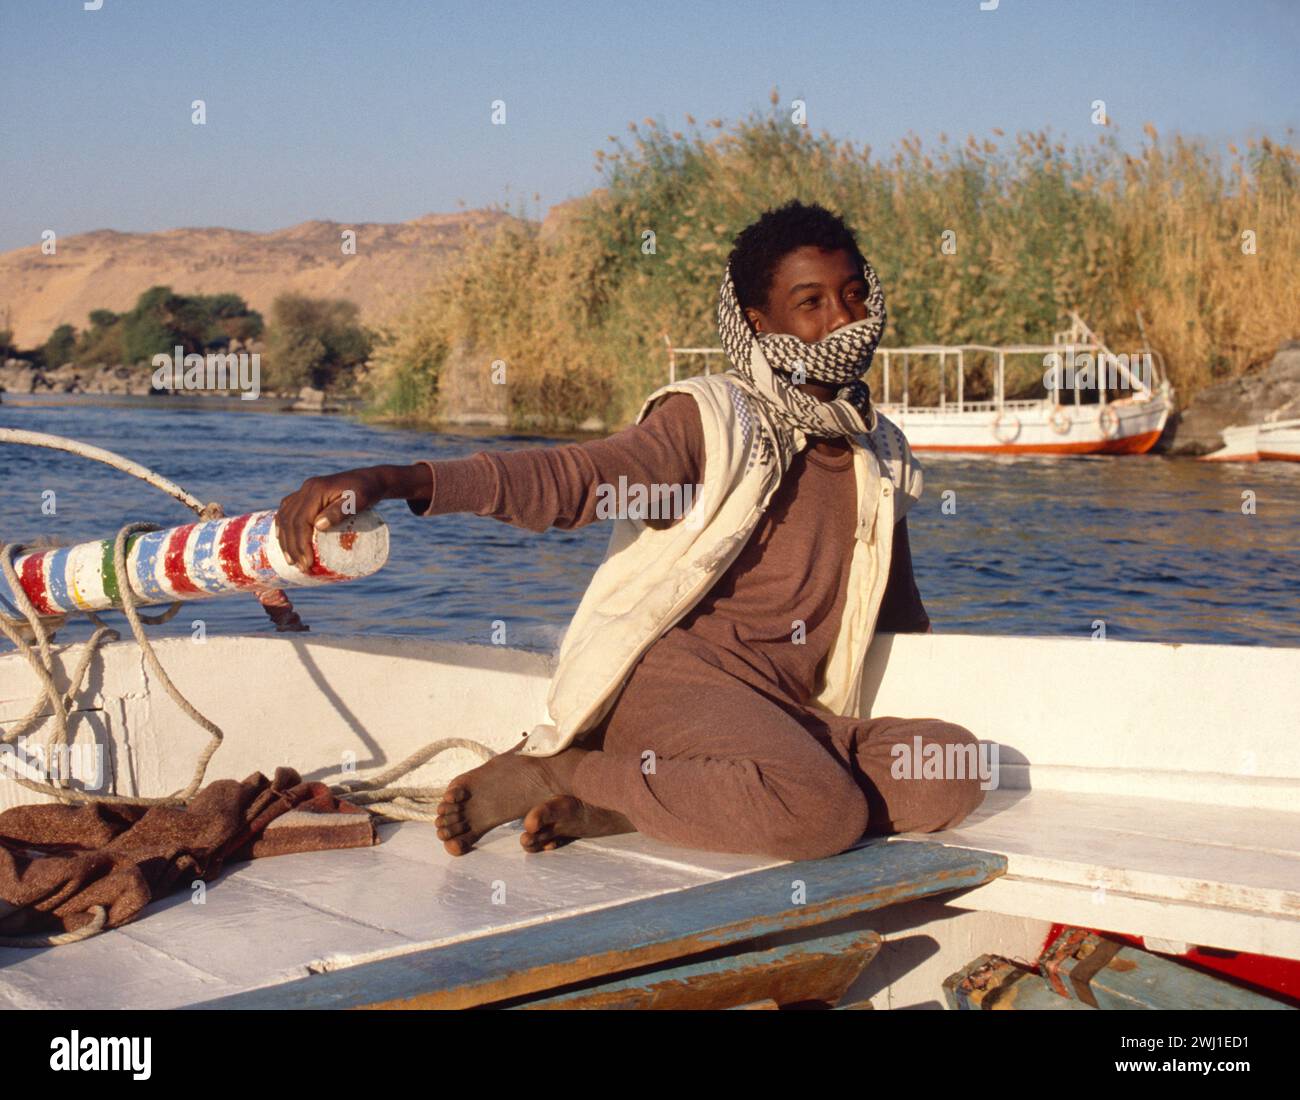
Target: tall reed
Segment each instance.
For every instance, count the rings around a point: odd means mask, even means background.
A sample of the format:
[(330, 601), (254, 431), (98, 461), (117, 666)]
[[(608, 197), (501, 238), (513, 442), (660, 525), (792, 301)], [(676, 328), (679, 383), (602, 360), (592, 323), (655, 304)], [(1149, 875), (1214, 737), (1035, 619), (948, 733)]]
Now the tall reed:
[(884, 161), (864, 147), (795, 125), (778, 113), (774, 107), (727, 127), (719, 120), (673, 132), (649, 118), (595, 155), (603, 187), (557, 212), (545, 225), (520, 217), (482, 231), (413, 311), (391, 330), (373, 377), (378, 405), (391, 414), (437, 417), (440, 372), (505, 365), (507, 409), (514, 421), (559, 425), (594, 415), (615, 424), (630, 421), (646, 394), (667, 380), (663, 333), (679, 345), (716, 345), (713, 311), (718, 284), (733, 236), (766, 209), (795, 197), (828, 205), (846, 216), (884, 282), (890, 316), (883, 344), (1044, 342), (1074, 307), (1117, 352), (1139, 346), (1139, 310), (1151, 345), (1162, 354), (1183, 400), (1210, 382), (1241, 373), (1267, 358), (1282, 340), (1300, 335), (1300, 152), (1267, 139), (1228, 149), (1227, 161), (1193, 140), (1161, 140), (1149, 125), (1139, 150), (1127, 154), (1108, 133), (1089, 146), (1068, 148), (1045, 132), (940, 141), (931, 149), (910, 134)]

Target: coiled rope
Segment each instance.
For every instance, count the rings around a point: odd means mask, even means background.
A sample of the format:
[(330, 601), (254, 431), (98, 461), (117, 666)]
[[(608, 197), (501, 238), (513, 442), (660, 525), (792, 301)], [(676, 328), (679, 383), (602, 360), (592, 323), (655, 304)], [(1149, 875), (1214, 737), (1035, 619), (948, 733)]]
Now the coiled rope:
[[(17, 606), (0, 597), (0, 602), (22, 617), (0, 611), (0, 631), (22, 653), (41, 686), (33, 705), (13, 728), (0, 734), (0, 744), (11, 744), (25, 736), (33, 736), (48, 716), (54, 719), (47, 747), (71, 747), (70, 707), (82, 685), (93, 658), (105, 640), (120, 641), (121, 634), (90, 610), (43, 617), (28, 598), (14, 568), (14, 558), (24, 546), (0, 543), (0, 564)], [(100, 794), (70, 788), (64, 776), (47, 768), (48, 782), (30, 779), (7, 768), (4, 773), (19, 785), (69, 805), (97, 803), (141, 807), (185, 805), (199, 791), (211, 759), (223, 741), (223, 731), (185, 698), (160, 664), (143, 626), (168, 622), (185, 602), (178, 600), (156, 617), (140, 614), (130, 583), (120, 585), (121, 607), (146, 664), (178, 707), (210, 736), (184, 789), (164, 797), (147, 798)], [(469, 738), (445, 738), (433, 741), (378, 775), (333, 783), (330, 792), (384, 819), (433, 822), (444, 787), (399, 787), (392, 784), (446, 750), (464, 749), (486, 760), (495, 755), (489, 748)], [(223, 517), (219, 503), (204, 504), (154, 471), (114, 453), (68, 438), (0, 427), (0, 442), (58, 449), (107, 464), (162, 490), (207, 520)], [(81, 655), (65, 693), (55, 684), (50, 634), (74, 614), (84, 614), (96, 626)], [(0, 946), (45, 947), (80, 941), (102, 931), (108, 915), (102, 906), (91, 909), (93, 920), (76, 931), (49, 936), (0, 937)], [(126, 539), (133, 533), (160, 529), (155, 524), (134, 522), (123, 525), (114, 539), (113, 558), (117, 576), (126, 578)], [(286, 598), (267, 600), (262, 601), (279, 629), (304, 629)]]

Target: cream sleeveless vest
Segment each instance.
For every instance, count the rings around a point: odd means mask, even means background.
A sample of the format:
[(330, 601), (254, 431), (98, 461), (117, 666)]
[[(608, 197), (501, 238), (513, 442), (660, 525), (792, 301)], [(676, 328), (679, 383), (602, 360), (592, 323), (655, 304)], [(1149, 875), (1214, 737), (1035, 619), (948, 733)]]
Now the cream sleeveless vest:
[[(556, 755), (603, 719), (641, 655), (711, 589), (740, 553), (760, 521), (796, 452), (787, 453), (764, 405), (731, 381), (731, 371), (669, 383), (648, 396), (636, 419), (639, 424), (669, 392), (687, 392), (697, 400), (704, 434), (706, 459), (703, 484), (683, 519), (662, 528), (638, 518), (615, 518), (608, 548), (563, 637), (547, 700), (550, 721), (534, 726), (519, 751), (534, 756)], [(820, 689), (811, 702), (837, 715), (857, 715), (860, 699), (862, 662), (872, 638), (889, 571), (894, 525), (922, 493), (922, 474), (900, 430), (876, 413), (870, 432), (851, 438), (857, 487), (858, 514), (847, 596), (839, 630), (823, 663)], [(776, 450), (775, 461), (765, 464), (755, 460), (760, 424)], [(795, 447), (800, 450), (808, 443), (804, 432), (794, 429)]]

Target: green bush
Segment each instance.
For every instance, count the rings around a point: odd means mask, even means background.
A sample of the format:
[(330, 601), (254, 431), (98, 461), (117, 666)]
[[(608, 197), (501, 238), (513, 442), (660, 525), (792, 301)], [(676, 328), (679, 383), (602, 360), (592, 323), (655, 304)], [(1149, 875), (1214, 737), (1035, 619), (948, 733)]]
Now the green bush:
[(345, 373), (365, 362), (371, 353), (372, 336), (359, 322), (359, 309), (354, 303), (340, 299), (317, 299), (298, 294), (283, 294), (274, 301), (263, 375), (265, 385), (273, 389), (293, 389), (307, 384), (324, 390), (343, 381)]
[(63, 324), (56, 328), (43, 346), (42, 353), (44, 364), (50, 368), (57, 368), (74, 360), (77, 343), (77, 334), (73, 325)]
[[(246, 343), (262, 332), (261, 314), (251, 310), (240, 296), (233, 294), (187, 296), (176, 294), (168, 286), (155, 286), (141, 294), (134, 308), (119, 318), (106, 310), (96, 310), (90, 316), (94, 336), (110, 348), (115, 340), (120, 342), (122, 357), (130, 363), (149, 362), (156, 354), (173, 354), (176, 347), (181, 347), (184, 354), (197, 353), (201, 354), (226, 348), (234, 341)], [(115, 338), (108, 335), (121, 326)]]
[(81, 333), (75, 353), (76, 361), (88, 365), (104, 364), (115, 365), (127, 362), (123, 334), (124, 325), (123, 316), (102, 308), (90, 312), (88, 316), (90, 327)]

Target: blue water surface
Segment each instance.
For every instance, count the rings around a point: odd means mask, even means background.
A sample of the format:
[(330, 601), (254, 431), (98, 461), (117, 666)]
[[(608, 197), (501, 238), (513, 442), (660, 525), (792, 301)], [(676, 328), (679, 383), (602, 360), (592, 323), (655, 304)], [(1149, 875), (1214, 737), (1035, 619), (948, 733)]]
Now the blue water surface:
[[(927, 490), (909, 520), (918, 585), (937, 632), (1090, 637), (1103, 621), (1108, 639), (1300, 646), (1300, 463), (1214, 464), (1155, 456), (1040, 459), (922, 456)], [(609, 523), (536, 533), (473, 514), (414, 517), (403, 502), (385, 502), (380, 510), (391, 527), (391, 560), (378, 574), (356, 582), (290, 593), (297, 609), (315, 631), (403, 635), (488, 643), (496, 620), (505, 621), (509, 645), (546, 651), (554, 649), (608, 541)], [(212, 408), (198, 400), (5, 397), (0, 424), (72, 437), (115, 451), (157, 470), (202, 499), (220, 501), (228, 515), (272, 507), (310, 476), (367, 465), (468, 456), (478, 450), (555, 445), (569, 440), (505, 433), (444, 433), (369, 425), (352, 418)], [(183, 524), (192, 514), (157, 491), (106, 467), (58, 452), (0, 445), (0, 541), (25, 541), (43, 533), (74, 542), (110, 536), (126, 521)], [(189, 633), (196, 617), (212, 632), (250, 633), (273, 629), (254, 598), (236, 597), (189, 604), (157, 634)], [(55, 490), (56, 515), (42, 514), (42, 492)], [(59, 635), (72, 640), (88, 633), (81, 622)]]

